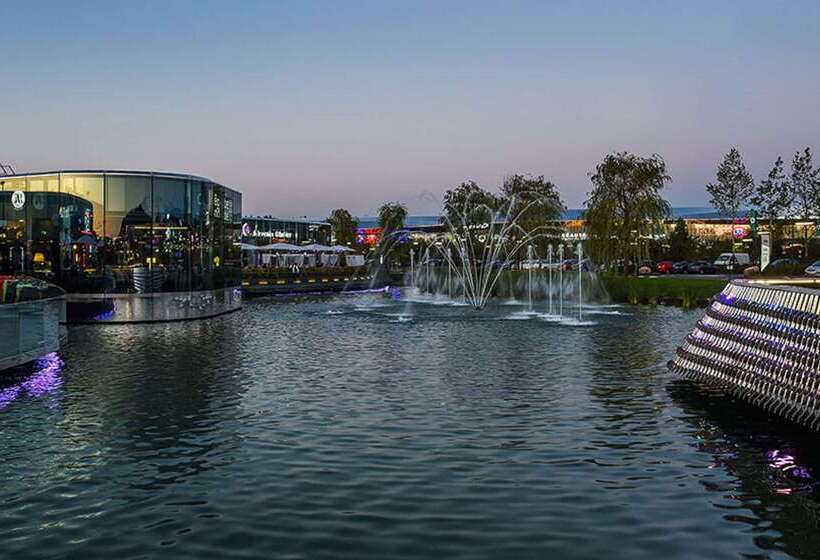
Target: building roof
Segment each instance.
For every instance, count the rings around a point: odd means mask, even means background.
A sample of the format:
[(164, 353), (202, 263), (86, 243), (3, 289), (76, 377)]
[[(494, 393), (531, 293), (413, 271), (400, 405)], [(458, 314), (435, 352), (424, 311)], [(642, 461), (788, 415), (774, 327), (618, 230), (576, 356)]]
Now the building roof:
[(295, 223), (301, 223), (313, 225), (318, 225), (331, 226), (328, 222), (317, 220), (313, 220), (305, 218), (284, 218), (267, 215), (266, 216), (244, 215), (242, 220), (262, 220)]
[(95, 174), (118, 175), (157, 176), (177, 178), (197, 181), (201, 181), (218, 184), (224, 186), (223, 184), (203, 176), (181, 173), (158, 171), (134, 170), (100, 169), (62, 169), (58, 170), (19, 173), (4, 175), (0, 175), (0, 181), (17, 178), (25, 177), (42, 176), (64, 174)]

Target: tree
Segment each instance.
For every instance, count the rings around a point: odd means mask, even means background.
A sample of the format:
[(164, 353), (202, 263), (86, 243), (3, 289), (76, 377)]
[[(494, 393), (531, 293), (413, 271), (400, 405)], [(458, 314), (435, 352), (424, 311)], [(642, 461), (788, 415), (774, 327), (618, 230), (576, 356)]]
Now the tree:
[(736, 147), (732, 147), (718, 166), (715, 183), (708, 184), (706, 188), (711, 196), (711, 205), (721, 213), (730, 215), (733, 219), (737, 217), (742, 207), (747, 204), (754, 191), (754, 181), (752, 175), (746, 168), (740, 153)]
[(675, 224), (675, 228), (669, 237), (669, 254), (672, 261), (684, 261), (690, 258), (694, 251), (694, 241), (690, 235), (688, 229), (686, 222), (682, 219), (678, 219)]
[(499, 209), (500, 201), (498, 197), (483, 189), (473, 181), (465, 181), (456, 187), (445, 192), (443, 204), (443, 220), (448, 223), (454, 228), (462, 228), (469, 225), (488, 223), (493, 219), (493, 214)]
[(511, 219), (517, 220), (517, 224), (526, 234), (536, 234), (535, 243), (538, 253), (544, 255), (550, 237), (558, 237), (556, 222), (561, 219), (565, 207), (556, 186), (542, 176), (533, 177), (519, 174), (514, 174), (506, 178), (501, 188), (500, 202), (502, 211), (506, 212)]
[(662, 157), (656, 154), (647, 158), (625, 152), (608, 154), (589, 176), (594, 188), (588, 195), (583, 215), (589, 238), (589, 250), (594, 257), (607, 264), (618, 257), (626, 262), (632, 256), (638, 257), (641, 247), (641, 239), (649, 237), (671, 213), (671, 206), (660, 194), (667, 182), (671, 180), (666, 171), (666, 165)]
[(791, 178), (792, 198), (796, 205), (796, 209), (799, 217), (807, 219), (820, 212), (820, 169), (815, 169), (812, 160), (812, 154), (810, 148), (806, 147), (802, 154), (798, 150), (793, 157), (791, 167)]
[[(792, 195), (791, 184), (784, 172), (784, 162), (779, 156), (765, 179), (761, 180), (751, 198), (751, 203), (757, 208), (761, 219), (767, 223), (769, 233), (771, 234), (773, 247), (777, 246), (781, 237), (781, 229), (777, 224), (777, 218), (787, 213), (792, 204)], [(775, 249), (774, 254), (778, 254)]]
[(403, 204), (396, 202), (391, 203), (386, 203), (381, 206), (378, 211), (379, 225), (383, 230), (383, 236), (386, 236), (393, 232), (403, 229), (404, 227), (407, 215), (407, 208)]
[(358, 225), (358, 220), (351, 215), (347, 209), (339, 208), (332, 211), (326, 221), (331, 225), (332, 231), (335, 238), (335, 243), (343, 245), (356, 243), (356, 236)]

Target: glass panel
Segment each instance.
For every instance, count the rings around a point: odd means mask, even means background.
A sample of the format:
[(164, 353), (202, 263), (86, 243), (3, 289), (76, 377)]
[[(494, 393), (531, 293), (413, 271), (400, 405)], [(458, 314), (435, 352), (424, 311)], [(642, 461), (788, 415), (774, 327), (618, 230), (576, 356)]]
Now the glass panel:
[(110, 290), (110, 284), (106, 280), (103, 269), (104, 249), (104, 179), (102, 175), (61, 175), (60, 180), (61, 195), (58, 213), (61, 232), (60, 242), (62, 263), (60, 273), (64, 287), (70, 291), (89, 293), (104, 292)]
[[(13, 191), (18, 189), (11, 188), (0, 192), (0, 273), (15, 273), (24, 271), (26, 267), (26, 256), (25, 249), (28, 238), (26, 224), (25, 207), (18, 209), (12, 202)], [(8, 187), (7, 181), (4, 190)]]
[(106, 175), (106, 220), (105, 229), (107, 236), (106, 269), (107, 273), (114, 283), (113, 289), (118, 292), (152, 292), (156, 284), (153, 273), (153, 253), (152, 220), (153, 211), (151, 177), (147, 176), (128, 176)]
[(26, 178), (4, 178), (0, 177), (0, 191), (8, 191), (12, 192), (16, 190), (26, 191)]
[(191, 196), (191, 251), (192, 273), (191, 288), (195, 290), (205, 290), (213, 288), (213, 257), (211, 241), (212, 229), (210, 208), (212, 192), (211, 184), (199, 181), (190, 182)]
[(59, 192), (59, 177), (55, 175), (53, 176), (41, 176), (29, 177), (27, 183), (27, 190), (30, 192), (53, 192), (55, 193)]
[(155, 177), (153, 185), (154, 217), (154, 265), (163, 280), (160, 290), (165, 291), (185, 291), (190, 289), (190, 220), (189, 185), (185, 180), (172, 178)]

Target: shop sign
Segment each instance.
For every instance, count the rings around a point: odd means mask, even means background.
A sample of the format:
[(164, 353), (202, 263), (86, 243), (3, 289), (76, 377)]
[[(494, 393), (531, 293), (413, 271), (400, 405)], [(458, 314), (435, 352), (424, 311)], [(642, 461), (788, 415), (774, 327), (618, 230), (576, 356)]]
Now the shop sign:
[(764, 233), (760, 235), (761, 239), (761, 250), (760, 269), (763, 270), (767, 267), (770, 261), (771, 255), (771, 237), (769, 233)]
[(750, 228), (748, 224), (734, 224), (732, 228), (732, 234), (735, 239), (744, 239), (749, 236)]
[(12, 193), (11, 199), (12, 205), (16, 210), (21, 210), (24, 206), (26, 201), (25, 192), (18, 190)]

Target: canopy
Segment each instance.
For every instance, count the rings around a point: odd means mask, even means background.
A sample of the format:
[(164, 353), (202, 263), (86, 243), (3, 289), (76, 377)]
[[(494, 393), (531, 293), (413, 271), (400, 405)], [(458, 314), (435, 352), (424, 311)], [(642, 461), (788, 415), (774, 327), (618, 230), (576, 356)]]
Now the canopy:
[(301, 246), (298, 249), (302, 251), (311, 252), (334, 252), (332, 247), (327, 246), (323, 245), (314, 243), (309, 245)]
[(337, 253), (350, 252), (354, 252), (354, 249), (345, 246), (339, 245), (335, 245), (331, 247), (330, 248), (331, 251)]
[(256, 245), (245, 243), (240, 243), (240, 249), (243, 250), (253, 251), (261, 249), (262, 248)]
[(300, 251), (303, 249), (300, 247), (295, 245), (284, 243), (276, 243), (258, 247), (262, 250), (285, 251)]

